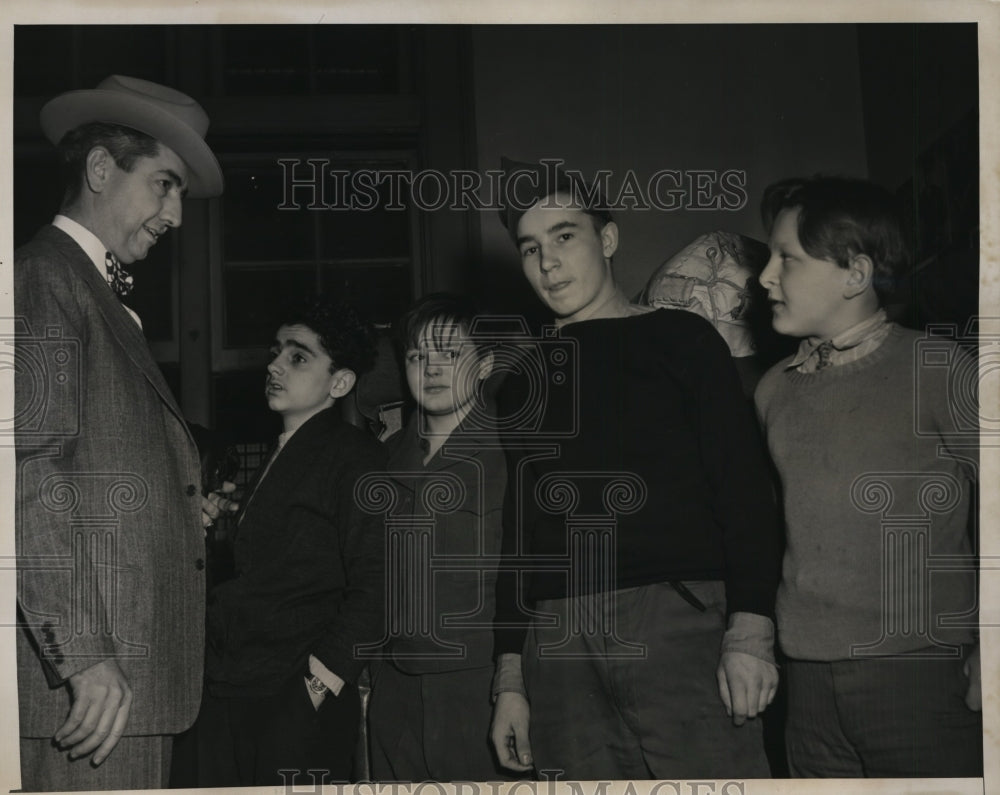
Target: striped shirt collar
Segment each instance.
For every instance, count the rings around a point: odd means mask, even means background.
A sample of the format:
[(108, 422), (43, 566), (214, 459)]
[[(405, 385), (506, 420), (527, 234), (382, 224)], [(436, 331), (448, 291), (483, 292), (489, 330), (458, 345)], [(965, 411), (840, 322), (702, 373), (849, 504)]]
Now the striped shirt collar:
[(884, 309), (880, 309), (872, 315), (828, 340), (821, 340), (809, 338), (802, 340), (795, 356), (786, 368), (808, 373), (820, 371), (830, 366), (840, 366), (860, 359), (877, 348), (885, 339), (892, 327)]

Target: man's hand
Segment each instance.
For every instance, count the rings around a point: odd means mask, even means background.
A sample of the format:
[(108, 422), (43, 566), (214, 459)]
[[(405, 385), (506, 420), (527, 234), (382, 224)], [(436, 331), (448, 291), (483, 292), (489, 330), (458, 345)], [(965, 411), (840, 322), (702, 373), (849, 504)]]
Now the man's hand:
[(969, 685), (965, 700), (966, 705), (971, 711), (982, 712), (982, 702), (981, 669), (980, 648), (977, 643), (966, 660), (963, 669), (969, 680)]
[(70, 757), (75, 759), (94, 752), (92, 762), (95, 766), (101, 764), (113, 750), (124, 732), (129, 716), (133, 695), (128, 681), (115, 660), (107, 659), (70, 676), (69, 685), (74, 703), (66, 721), (53, 737), (62, 750), (70, 749)]
[(765, 710), (774, 698), (778, 683), (778, 670), (775, 665), (743, 652), (728, 651), (722, 653), (717, 670), (717, 676), (721, 698), (728, 714), (736, 725), (741, 727), (747, 718), (754, 718)]
[(226, 495), (232, 494), (237, 487), (234, 483), (226, 481), (219, 490), (202, 497), (202, 523), (204, 528), (211, 527), (216, 519), (221, 515), (238, 511), (239, 503), (233, 500), (228, 499)]
[(528, 737), (530, 717), (530, 707), (525, 697), (517, 692), (500, 692), (497, 697), (494, 707), (491, 728), (491, 737), (500, 763), (503, 767), (520, 772), (530, 771), (534, 767)]

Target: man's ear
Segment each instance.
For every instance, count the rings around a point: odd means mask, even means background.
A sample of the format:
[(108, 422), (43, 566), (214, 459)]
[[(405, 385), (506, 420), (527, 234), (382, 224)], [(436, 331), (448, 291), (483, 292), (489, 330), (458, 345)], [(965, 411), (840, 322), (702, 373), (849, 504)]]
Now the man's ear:
[(851, 257), (847, 269), (848, 273), (844, 293), (845, 298), (853, 298), (866, 292), (873, 284), (874, 264), (869, 256), (865, 254), (858, 254)]
[(349, 393), (356, 383), (357, 377), (354, 371), (348, 368), (341, 368), (332, 373), (332, 380), (329, 393), (332, 398), (337, 399), (344, 397)]
[(600, 231), (600, 236), (602, 243), (603, 256), (609, 260), (617, 250), (619, 239), (619, 233), (617, 225), (614, 221), (608, 221)]
[(111, 168), (115, 165), (111, 154), (102, 146), (95, 146), (88, 154), (85, 160), (85, 176), (86, 184), (92, 192), (101, 193), (111, 176)]

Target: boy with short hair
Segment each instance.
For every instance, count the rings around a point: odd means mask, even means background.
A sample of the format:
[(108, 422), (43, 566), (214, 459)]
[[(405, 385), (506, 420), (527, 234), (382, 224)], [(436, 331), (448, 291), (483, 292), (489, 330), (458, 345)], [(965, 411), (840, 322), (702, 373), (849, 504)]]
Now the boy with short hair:
[(616, 283), (612, 268), (620, 231), (598, 197), (562, 173), (535, 168), (535, 180), (517, 178), (507, 186), (532, 190), (509, 198), (501, 219), (520, 252), (523, 275), (553, 316), (559, 331), (536, 342), (551, 370), (534, 379), (529, 368), (507, 375), (498, 415), (506, 420), (540, 409), (538, 426), (504, 431), (510, 487), (504, 514), (504, 565), (497, 591), (495, 709), (491, 738), (504, 767), (582, 780), (667, 778), (761, 778), (769, 776), (760, 720), (778, 685), (771, 618), (780, 564), (778, 527), (764, 449), (725, 342), (707, 320), (685, 311), (631, 305)]
[[(482, 392), (494, 365), (494, 353), (476, 332), (476, 308), (469, 300), (441, 292), (424, 297), (400, 320), (399, 331), (407, 383), (418, 408), (404, 429), (388, 441), (388, 470), (401, 499), (393, 515), (414, 518), (413, 536), (400, 542), (427, 543), (436, 561), (452, 556), (496, 559), (500, 552), (502, 502), (506, 484), (504, 457)], [(384, 662), (376, 668), (369, 714), (374, 780), (495, 780), (499, 774), (487, 739), (491, 713), (492, 633), (496, 571), (487, 565), (479, 570), (435, 570), (426, 592), (418, 584), (428, 582), (426, 572), (403, 570), (397, 579), (405, 589), (390, 606), (394, 628)], [(449, 493), (456, 500), (433, 514), (429, 539), (421, 539), (428, 498), (433, 493)], [(427, 614), (430, 627), (410, 626), (410, 618)]]
[(209, 597), (205, 696), (198, 722), (199, 786), (276, 785), (293, 781), (293, 775), (322, 770), (323, 782), (349, 781), (359, 725), (360, 703), (355, 683), (365, 663), (356, 656), (355, 647), (378, 640), (383, 634), (385, 577), (383, 520), (359, 509), (354, 489), (361, 476), (384, 469), (384, 449), (374, 438), (341, 419), (339, 403), (375, 361), (374, 331), (349, 304), (321, 298), (288, 309), (277, 332), (264, 388), (269, 407), (281, 416), (284, 428), (273, 455), (254, 479), (244, 499), (234, 543), (235, 577), (214, 589)]
[[(978, 650), (967, 616), (976, 604), (973, 558), (968, 535), (976, 451), (956, 449), (947, 386), (918, 360), (920, 334), (889, 322), (881, 305), (908, 259), (892, 196), (868, 181), (819, 177), (777, 183), (766, 191), (761, 212), (770, 236), (771, 257), (760, 278), (774, 307), (773, 325), (777, 332), (803, 338), (797, 354), (778, 363), (763, 378), (754, 396), (783, 488), (787, 536), (782, 582), (777, 595), (778, 638), (786, 655), (789, 711), (786, 744), (793, 777), (979, 776), (982, 772)], [(947, 556), (962, 570), (930, 575), (929, 558)], [(950, 342), (935, 340), (954, 362), (961, 358)]]

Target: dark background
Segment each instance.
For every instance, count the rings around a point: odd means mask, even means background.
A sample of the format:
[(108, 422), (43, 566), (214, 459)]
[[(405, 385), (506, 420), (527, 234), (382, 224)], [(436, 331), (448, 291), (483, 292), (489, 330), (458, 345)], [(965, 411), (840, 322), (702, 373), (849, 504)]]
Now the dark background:
[(349, 294), (382, 325), (391, 323), (414, 298), (433, 289), (473, 291), (494, 310), (538, 316), (538, 306), (519, 273), (515, 252), (493, 211), (385, 211), (279, 210), (284, 177), (279, 158), (322, 158), (343, 169), (496, 169), (502, 154), (525, 161), (554, 156), (587, 173), (612, 168), (614, 187), (632, 170), (642, 182), (660, 168), (744, 171), (749, 202), (735, 211), (686, 209), (618, 213), (622, 240), (614, 265), (626, 294), (635, 295), (660, 263), (703, 232), (723, 228), (763, 240), (757, 204), (765, 186), (776, 179), (820, 172), (870, 177), (898, 195), (908, 211), (916, 271), (899, 289), (892, 310), (902, 322), (918, 328), (931, 321), (963, 324), (976, 312), (978, 297), (978, 25), (963, 24), (464, 26), (15, 26), (15, 244), (21, 244), (54, 214), (60, 199), (51, 146), (41, 137), (37, 115), (44, 101), (65, 90), (93, 87), (108, 74), (121, 73), (167, 83), (199, 98), (212, 119), (208, 139), (226, 170), (226, 192), (220, 199), (187, 201), (183, 228), (160, 243), (135, 270), (137, 286), (132, 297), (156, 356), (190, 419), (242, 443), (267, 439), (277, 429), (261, 397), (263, 371), (277, 308), (288, 299), (314, 289)]

